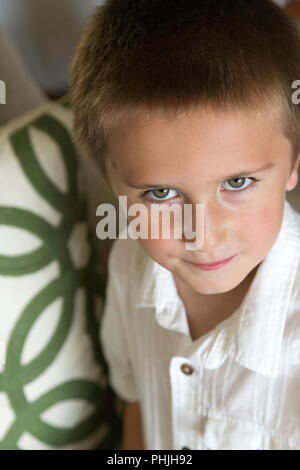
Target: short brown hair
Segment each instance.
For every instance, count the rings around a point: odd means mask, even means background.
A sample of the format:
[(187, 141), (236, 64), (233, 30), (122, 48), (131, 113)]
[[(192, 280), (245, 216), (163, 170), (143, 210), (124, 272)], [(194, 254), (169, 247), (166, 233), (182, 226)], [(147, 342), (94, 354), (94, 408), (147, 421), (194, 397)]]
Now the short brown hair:
[(283, 130), (292, 143), (294, 161), (299, 153), (299, 107), (292, 102), (292, 83), (300, 77), (300, 41), (297, 27), (283, 11), (270, 0), (108, 0), (95, 11), (85, 29), (70, 66), (70, 87), (71, 101), (74, 113), (73, 137), (76, 145), (86, 154), (98, 160), (105, 174), (104, 156), (110, 127), (141, 109), (178, 113), (202, 105), (222, 109), (246, 106), (259, 107), (268, 100), (278, 100)]

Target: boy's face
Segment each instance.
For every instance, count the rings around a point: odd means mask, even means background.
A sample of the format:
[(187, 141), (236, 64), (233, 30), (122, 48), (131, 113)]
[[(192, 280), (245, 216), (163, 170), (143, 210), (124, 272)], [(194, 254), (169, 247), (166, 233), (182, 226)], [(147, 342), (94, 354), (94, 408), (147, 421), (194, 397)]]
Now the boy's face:
[[(271, 108), (266, 108), (259, 113), (255, 111), (240, 111), (216, 112), (206, 109), (200, 109), (173, 119), (158, 115), (153, 120), (142, 114), (111, 130), (105, 164), (109, 181), (116, 196), (127, 195), (128, 206), (134, 203), (145, 203), (149, 210), (152, 203), (160, 203), (170, 208), (174, 203), (195, 205), (199, 203), (204, 204), (204, 242), (200, 250), (190, 251), (185, 249), (186, 239), (139, 239), (140, 244), (150, 257), (172, 272), (174, 277), (183, 281), (190, 291), (199, 294), (219, 294), (235, 289), (259, 264), (266, 256), (277, 238), (282, 222), (286, 190), (292, 190), (296, 186), (299, 157), (292, 169), (291, 144), (282, 132)], [(205, 270), (195, 267), (192, 263), (213, 263), (234, 256), (232, 260), (219, 269)], [(149, 184), (149, 188), (142, 187)]]

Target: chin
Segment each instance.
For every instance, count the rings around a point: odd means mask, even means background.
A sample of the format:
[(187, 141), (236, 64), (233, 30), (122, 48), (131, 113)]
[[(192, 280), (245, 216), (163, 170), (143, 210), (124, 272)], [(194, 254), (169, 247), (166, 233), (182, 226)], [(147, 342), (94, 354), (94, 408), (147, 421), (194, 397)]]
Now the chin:
[(200, 284), (202, 285), (197, 285), (191, 286), (194, 290), (200, 294), (207, 295), (218, 294), (222, 294), (230, 291), (236, 288), (242, 281), (238, 282), (230, 281), (232, 282), (221, 282), (217, 283), (212, 281), (204, 281)]
[(196, 286), (190, 285), (190, 286), (193, 290), (199, 294), (208, 295), (216, 294), (220, 294), (230, 289), (231, 288), (227, 289), (219, 285), (214, 285), (211, 283), (207, 283), (203, 282), (202, 284), (201, 282), (201, 286), (197, 285)]

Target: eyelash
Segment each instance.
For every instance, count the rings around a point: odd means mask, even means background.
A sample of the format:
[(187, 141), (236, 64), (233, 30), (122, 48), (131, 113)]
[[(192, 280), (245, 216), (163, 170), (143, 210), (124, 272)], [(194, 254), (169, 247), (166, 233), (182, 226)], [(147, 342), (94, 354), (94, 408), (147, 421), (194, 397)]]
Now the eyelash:
[[(231, 193), (245, 193), (254, 189), (256, 185), (256, 184), (259, 180), (253, 177), (241, 177), (239, 178), (231, 178), (234, 179), (249, 179), (253, 181), (244, 189), (240, 189), (229, 191), (231, 190), (222, 190)], [(165, 199), (151, 199), (147, 198), (147, 194), (152, 192), (157, 189), (168, 189), (166, 188), (156, 188), (156, 189), (144, 191), (141, 195), (141, 197), (144, 198), (146, 203), (151, 203), (155, 202), (158, 203), (162, 203), (166, 201), (173, 201), (171, 200), (175, 198)], [(232, 181), (230, 180), (226, 180), (225, 183), (229, 181)]]

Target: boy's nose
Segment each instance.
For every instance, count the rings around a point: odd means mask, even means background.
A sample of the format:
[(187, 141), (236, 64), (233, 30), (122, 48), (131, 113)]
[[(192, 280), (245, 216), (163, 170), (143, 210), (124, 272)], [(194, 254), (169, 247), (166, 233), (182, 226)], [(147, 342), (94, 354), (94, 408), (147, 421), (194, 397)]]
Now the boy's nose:
[[(198, 249), (214, 257), (215, 253), (220, 253), (221, 247), (227, 245), (228, 224), (229, 222), (228, 215), (224, 209), (213, 206), (210, 207), (206, 204), (203, 205), (204, 214), (204, 218), (201, 222), (201, 225), (197, 219), (196, 204), (192, 204), (192, 221), (190, 221), (189, 225), (192, 229), (192, 233), (197, 234), (191, 239), (186, 238), (184, 231), (183, 234), (184, 242), (195, 243), (202, 238), (201, 246)], [(200, 237), (199, 230), (201, 231), (202, 237)]]

